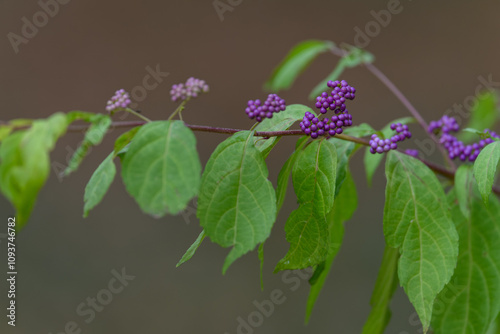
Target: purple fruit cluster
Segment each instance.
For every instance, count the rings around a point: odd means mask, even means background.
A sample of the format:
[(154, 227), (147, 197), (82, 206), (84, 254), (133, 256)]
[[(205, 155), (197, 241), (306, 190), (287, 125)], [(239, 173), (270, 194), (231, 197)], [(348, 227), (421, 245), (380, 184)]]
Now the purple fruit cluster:
[(172, 101), (182, 100), (181, 101), (185, 100), (189, 98), (193, 98), (197, 97), (201, 93), (205, 93), (209, 91), (209, 87), (204, 80), (198, 79), (193, 77), (189, 77), (185, 83), (174, 84), (171, 89), (170, 93)]
[(338, 80), (334, 81), (328, 81), (327, 86), (332, 89), (331, 93), (324, 92), (316, 98), (316, 108), (319, 109), (321, 114), (326, 114), (328, 110), (332, 110), (337, 114), (343, 112), (347, 112), (346, 106), (345, 104), (346, 100), (353, 100), (355, 96), (356, 89), (348, 84), (347, 81), (343, 80), (339, 81)]
[(396, 134), (389, 139), (381, 139), (377, 134), (373, 134), (369, 143), (370, 145), (370, 152), (373, 154), (379, 153), (380, 154), (394, 150), (398, 148), (397, 142), (403, 141), (407, 138), (411, 138), (412, 134), (409, 130), (407, 125), (403, 125), (400, 123), (393, 123), (390, 127), (391, 129), (396, 131)]
[(342, 113), (338, 115), (335, 115), (330, 118), (326, 117), (320, 120), (311, 112), (306, 112), (302, 122), (300, 122), (300, 126), (302, 130), (305, 134), (310, 135), (314, 139), (324, 135), (334, 136), (334, 135), (343, 133), (343, 127), (352, 125), (352, 115), (346, 113)]
[(326, 114), (330, 110), (336, 114), (329, 118), (326, 117), (320, 120), (312, 112), (306, 112), (300, 126), (302, 130), (305, 134), (309, 135), (314, 139), (324, 135), (327, 136), (332, 136), (343, 133), (343, 127), (347, 127), (352, 125), (352, 115), (349, 114), (345, 104), (346, 100), (354, 100), (356, 89), (348, 84), (346, 80), (328, 81), (327, 86), (332, 89), (330, 93), (326, 92), (322, 92), (316, 99), (315, 107), (320, 110), (320, 114)]
[(110, 100), (107, 101), (106, 110), (111, 113), (116, 111), (120, 109), (124, 109), (128, 107), (131, 103), (131, 100), (129, 94), (123, 89), (119, 89), (121, 90), (117, 90)]
[(244, 110), (250, 119), (255, 119), (259, 122), (266, 118), (272, 118), (274, 113), (277, 113), (286, 109), (286, 104), (285, 100), (281, 98), (276, 94), (269, 94), (263, 105), (259, 99), (255, 100), (249, 100), (247, 104), (247, 108)]
[[(445, 115), (440, 120), (431, 122), (428, 128), (428, 132), (438, 134), (440, 134), (440, 143), (447, 149), (450, 159), (458, 158), (462, 161), (475, 161), (477, 157), (483, 148), (494, 141), (492, 138), (481, 139), (479, 142), (467, 145), (460, 141), (453, 135), (450, 133), (459, 131), (459, 126), (454, 118)], [(485, 128), (484, 133), (489, 133), (491, 137), (500, 138), (500, 136), (494, 132)]]

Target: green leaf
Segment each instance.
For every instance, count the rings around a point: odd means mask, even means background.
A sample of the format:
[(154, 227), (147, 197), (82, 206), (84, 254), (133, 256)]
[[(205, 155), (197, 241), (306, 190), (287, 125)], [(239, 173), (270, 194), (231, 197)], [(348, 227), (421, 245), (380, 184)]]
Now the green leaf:
[(4, 140), (13, 130), (13, 126), (9, 124), (5, 125), (0, 125), (0, 142)]
[(457, 232), (449, 216), (448, 208), (444, 192), (437, 178), (431, 170), (419, 160), (395, 151), (387, 153), (386, 168), (387, 185), (386, 190), (386, 199), (384, 211), (384, 233), (388, 246), (400, 249), (401, 256), (399, 261), (398, 270), (399, 280), (419, 316), (424, 328), (427, 333), (432, 313), (432, 306), (437, 295), (451, 278), (456, 264), (458, 253), (458, 237)]
[(489, 130), (485, 130), (481, 131), (476, 129), (468, 128), (466, 128), (461, 131), (471, 133), (475, 135), (474, 138), (477, 136), (481, 139), (485, 139), (490, 138), (496, 141), (499, 141), (500, 139), (495, 137), (492, 137), (491, 133)]
[(50, 167), (49, 153), (53, 149), (58, 138), (65, 133), (67, 126), (66, 116), (62, 113), (56, 113), (46, 119), (38, 120), (34, 121), (29, 129), (15, 132), (7, 137), (0, 145), (0, 190), (14, 206), (17, 210), (16, 219), (16, 228), (21, 229), (27, 221), (30, 215), (36, 200), (38, 193), (45, 183), (49, 175)]
[(457, 267), (451, 280), (437, 297), (432, 322), (432, 326), (436, 334), (451, 334), (460, 333), (469, 334), (486, 333), (500, 312), (500, 204), (496, 197), (491, 197), (488, 209), (484, 206), (471, 173), (469, 172), (467, 189), (470, 205), (470, 218), (466, 218), (456, 204), (456, 190), (451, 192), (449, 198), (453, 220), (458, 230), (460, 243)]
[(459, 206), (460, 209), (464, 217), (470, 219), (470, 211), (472, 188), (475, 183), (474, 178), (472, 171), (472, 166), (466, 165), (461, 165), (456, 171), (454, 180), (455, 186), (455, 190)]
[(346, 61), (346, 66), (351, 68), (356, 67), (363, 64), (372, 63), (375, 59), (374, 55), (367, 51), (363, 49), (355, 47), (356, 46), (349, 46), (349, 53), (342, 58), (347, 60)]
[(491, 194), (496, 172), (500, 159), (500, 142), (494, 142), (484, 147), (474, 163), (474, 175), (478, 184), (479, 190), (483, 198), (484, 203), (487, 204), (490, 193)]
[[(296, 122), (302, 120), (307, 111), (314, 113), (308, 106), (297, 104), (287, 106), (285, 110), (279, 113), (275, 113), (271, 119), (267, 118), (262, 121), (255, 129), (256, 132), (281, 131), (287, 130)], [(271, 150), (278, 142), (281, 138), (281, 136), (275, 136), (267, 139), (260, 137), (254, 137), (255, 146), (260, 150), (265, 157), (267, 157)]]
[(116, 156), (122, 152), (125, 148), (132, 140), (134, 138), (138, 131), (142, 126), (137, 126), (119, 136), (116, 140), (114, 146), (114, 152), (115, 156)]
[(309, 281), (310, 285), (310, 290), (307, 302), (305, 319), (305, 323), (308, 323), (316, 301), (323, 287), (338, 252), (343, 242), (344, 228), (344, 222), (350, 220), (356, 209), (358, 204), (356, 188), (354, 181), (349, 171), (338, 195), (335, 200), (333, 208), (327, 216), (327, 220), (329, 225), (330, 244), (327, 257), (324, 262), (320, 263), (316, 268), (313, 275)]
[[(470, 119), (467, 124), (466, 128), (480, 129), (485, 129), (493, 127), (495, 123), (499, 120), (500, 115), (500, 111), (498, 107), (498, 97), (497, 92), (493, 91), (487, 91), (480, 94), (475, 101), (470, 113)], [(462, 132), (459, 137), (463, 141), (467, 142), (475, 139), (476, 135), (469, 133), (464, 133)]]
[(277, 204), (277, 212), (279, 212), (283, 204), (286, 194), (288, 186), (290, 173), (298, 158), (302, 153), (302, 149), (307, 142), (309, 136), (305, 136), (298, 139), (294, 153), (289, 157), (283, 166), (278, 176), (276, 192)]
[(188, 249), (176, 265), (176, 267), (178, 267), (192, 258), (196, 251), (199, 247), (205, 238), (206, 236), (204, 229), (199, 235), (195, 241)]
[(335, 186), (337, 167), (337, 152), (334, 144), (327, 140), (315, 140), (308, 145), (298, 159), (292, 170), (292, 178), (294, 189), (298, 199), (298, 204), (303, 204), (312, 203), (317, 210), (317, 214), (325, 215), (331, 210), (334, 200)]
[[(371, 186), (373, 177), (378, 167), (384, 158), (385, 154), (372, 154), (368, 147), (365, 151), (364, 159), (364, 163), (366, 172), (367, 182), (369, 186)], [(413, 117), (405, 117), (403, 118), (397, 119), (390, 123), (385, 126), (381, 131), (381, 137), (384, 139), (392, 137), (396, 133), (389, 127), (394, 123), (408, 124), (416, 122)]]
[(370, 125), (365, 123), (358, 124), (360, 125), (350, 127), (345, 129), (344, 134), (345, 134), (356, 137), (362, 137), (370, 135), (375, 133), (377, 131), (370, 126)]
[(318, 55), (329, 50), (334, 44), (329, 41), (309, 40), (300, 43), (293, 47), (287, 55), (273, 72), (271, 76), (265, 84), (265, 89), (273, 91), (277, 91), (285, 89), (289, 89), (295, 80), (310, 64)]
[(94, 172), (90, 179), (85, 188), (84, 199), (84, 212), (83, 216), (87, 217), (89, 212), (98, 204), (101, 202), (104, 196), (107, 192), (110, 186), (113, 181), (116, 174), (116, 167), (113, 161), (114, 155), (112, 152), (98, 167)]
[(336, 178), (337, 158), (335, 146), (327, 140), (315, 140), (307, 146), (294, 165), (292, 172), (292, 177), (294, 188), (299, 204), (299, 208), (292, 212), (285, 225), (286, 238), (290, 245), (290, 249), (284, 258), (280, 260), (276, 267), (275, 272), (288, 269), (300, 269), (319, 264), (325, 260), (329, 246), (328, 222), (325, 215), (331, 210), (334, 200)]
[(82, 120), (86, 122), (91, 122), (94, 116), (99, 114), (94, 113), (90, 112), (80, 111), (71, 111), (66, 114), (66, 118), (68, 123), (68, 125), (78, 120)]
[(500, 316), (498, 316), (496, 320), (492, 323), (487, 333), (488, 334), (500, 334)]
[(197, 195), (199, 189), (201, 166), (196, 148), (196, 139), (191, 130), (180, 121), (155, 121), (142, 126), (138, 131), (130, 145), (128, 151), (123, 158), (122, 169), (122, 177), (127, 190), (134, 198), (144, 212), (161, 218), (167, 213), (176, 214), (186, 208), (189, 201)]
[(263, 276), (264, 256), (264, 243), (261, 243), (258, 248), (258, 256), (260, 263), (260, 273), (261, 291), (265, 290), (264, 289)]
[(340, 76), (346, 68), (350, 68), (358, 66), (362, 64), (370, 63), (374, 61), (374, 56), (370, 53), (364, 50), (355, 47), (351, 47), (350, 52), (341, 58), (332, 72), (312, 90), (309, 96), (309, 100), (314, 100), (318, 96), (327, 89), (327, 84), (329, 80), (333, 81), (338, 80)]
[(372, 309), (364, 326), (362, 334), (383, 334), (391, 318), (390, 302), (395, 291), (398, 285), (397, 268), (397, 264), (399, 257), (399, 252), (397, 249), (386, 246), (384, 252), (382, 263), (380, 267), (377, 279), (370, 303)]
[(341, 189), (343, 183), (344, 183), (348, 170), (348, 163), (351, 156), (355, 151), (356, 144), (352, 142), (338, 139), (334, 137), (329, 139), (330, 142), (334, 144), (336, 149), (337, 155), (337, 171), (335, 191), (335, 196), (336, 198)]
[(99, 145), (101, 143), (111, 124), (111, 119), (108, 115), (100, 114), (93, 114), (89, 121), (92, 123), (87, 131), (81, 144), (73, 154), (66, 168), (63, 172), (63, 175), (66, 176), (73, 172), (77, 170), (79, 166), (87, 154), (89, 149), (93, 146)]
[(254, 144), (253, 132), (241, 131), (227, 139), (218, 146), (211, 156), (203, 173), (198, 203), (197, 215), (201, 224), (212, 241), (224, 247), (234, 246), (225, 260), (223, 267), (224, 274), (229, 266), (238, 258), (254, 248), (260, 243), (264, 242), (270, 234), (272, 226), (276, 218), (276, 201), (275, 192), (271, 183), (267, 178), (268, 172), (263, 156)]

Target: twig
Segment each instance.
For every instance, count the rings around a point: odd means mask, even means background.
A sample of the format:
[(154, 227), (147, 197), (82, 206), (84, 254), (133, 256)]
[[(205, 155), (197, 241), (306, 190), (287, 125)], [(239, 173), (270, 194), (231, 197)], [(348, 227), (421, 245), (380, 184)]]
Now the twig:
[[(225, 134), (232, 134), (246, 130), (241, 129), (216, 127), (201, 125), (184, 124), (184, 125), (194, 131), (214, 133)], [(284, 131), (263, 131), (255, 132), (255, 136), (264, 137), (289, 136), (302, 136), (305, 134), (300, 130), (286, 130)], [(454, 181), (455, 172), (453, 170), (449, 170), (424, 159), (418, 158), (421, 161), (436, 173)], [(333, 138), (352, 142), (366, 146), (370, 146), (369, 141), (365, 139), (342, 134), (336, 134)], [(149, 123), (144, 121), (116, 121), (111, 124), (112, 128), (133, 127), (140, 126)], [(70, 132), (80, 132), (88, 129), (90, 125), (70, 125), (67, 130)], [(500, 188), (493, 186), (493, 192), (500, 196)], [(27, 128), (30, 126), (22, 126), (14, 128), (18, 130)], [(4, 122), (0, 120), (0, 124), (4, 124)]]

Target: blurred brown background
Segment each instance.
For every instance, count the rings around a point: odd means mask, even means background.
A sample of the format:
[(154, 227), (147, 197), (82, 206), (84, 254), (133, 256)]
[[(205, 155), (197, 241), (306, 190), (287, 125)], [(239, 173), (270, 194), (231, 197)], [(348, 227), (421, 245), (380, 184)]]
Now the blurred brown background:
[[(112, 148), (113, 141), (123, 130), (115, 130), (85, 161), (78, 172), (60, 183), (54, 170), (39, 199), (30, 221), (17, 239), (18, 283), (18, 309), (17, 328), (8, 327), (3, 313), (0, 333), (63, 333), (67, 322), (74, 321), (86, 333), (237, 333), (238, 316), (245, 318), (256, 309), (252, 301), (268, 299), (273, 288), (282, 290), (286, 299), (260, 327), (254, 329), (254, 333), (359, 333), (370, 310), (369, 302), (383, 250), (382, 218), (385, 181), (382, 170), (378, 171), (373, 187), (367, 188), (360, 153), (353, 159), (351, 165), (357, 184), (362, 208), (347, 225), (344, 243), (308, 326), (302, 325), (308, 289), (305, 279), (295, 292), (282, 280), (283, 274), (272, 274), (273, 267), (288, 249), (283, 229), (287, 216), (295, 207), (295, 197), (291, 191), (265, 248), (264, 291), (260, 291), (257, 253), (250, 253), (234, 263), (224, 277), (221, 273), (222, 263), (228, 251), (206, 240), (191, 261), (176, 269), (176, 263), (201, 230), (192, 209), (182, 216), (153, 219), (143, 214), (126, 192), (118, 176), (103, 202), (84, 220), (82, 216), (84, 187), (93, 171)], [(272, 70), (295, 43), (311, 38), (353, 43), (355, 26), (363, 29), (374, 18), (370, 12), (387, 9), (389, 1), (231, 1), (233, 10), (225, 12), (221, 21), (211, 1), (68, 1), (15, 52), (8, 38), (10, 31), (20, 36), (24, 16), (30, 21), (42, 9), (36, 1), (4, 1), (0, 2), (1, 63), (0, 72), (1, 119), (46, 117), (56, 111), (84, 110), (103, 113), (106, 100), (119, 88), (131, 89), (142, 83), (148, 65), (170, 73), (139, 105), (144, 114), (153, 119), (164, 119), (177, 106), (168, 99), (170, 86), (192, 76), (206, 79), (212, 92), (189, 103), (184, 116), (189, 123), (244, 128), (252, 125), (244, 113), (246, 100), (265, 97), (262, 85)], [(399, 5), (402, 9), (370, 42), (367, 49), (376, 55), (376, 63), (400, 88), (428, 120), (439, 118), (445, 110), (474, 94), (480, 75), (500, 82), (499, 55), (500, 3), (495, 1), (404, 1)], [(349, 107), (356, 123), (367, 122), (379, 128), (395, 118), (408, 115), (401, 104), (364, 67), (346, 71), (342, 77), (358, 89), (357, 99)], [(113, 268), (136, 277), (89, 323), (75, 311), (79, 305), (108, 287)], [(307, 96), (311, 88), (332, 70), (337, 58), (324, 53), (290, 90), (281, 94), (289, 103), (308, 103)], [(387, 334), (420, 333), (406, 296), (399, 290), (392, 304), (393, 316)], [(275, 183), (278, 172), (294, 145), (293, 138), (281, 141), (268, 159), (271, 181)], [(53, 161), (63, 164), (82, 138), (81, 134), (71, 133), (62, 138), (52, 156)], [(197, 133), (198, 145), (203, 165), (224, 135)], [(0, 202), (1, 219), (5, 221), (15, 212), (2, 196)], [(6, 306), (6, 282), (0, 283), (0, 305)], [(6, 264), (5, 239), (1, 239), (0, 260)], [(413, 126), (414, 136), (423, 138), (423, 132)]]

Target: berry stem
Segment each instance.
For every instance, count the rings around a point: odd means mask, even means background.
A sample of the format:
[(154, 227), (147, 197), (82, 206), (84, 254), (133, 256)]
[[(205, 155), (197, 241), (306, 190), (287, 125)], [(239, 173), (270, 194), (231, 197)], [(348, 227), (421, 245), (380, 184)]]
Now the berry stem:
[(172, 113), (168, 119), (168, 120), (172, 120), (171, 119), (176, 116), (175, 115), (179, 114), (179, 117), (182, 122), (182, 117), (181, 113), (184, 109), (186, 104), (190, 99), (190, 97), (188, 97), (184, 100), (183, 100), (173, 113)]
[(129, 108), (125, 108), (124, 110), (132, 114), (148, 123), (151, 122), (153, 121), (143, 115), (139, 113), (134, 110)]

